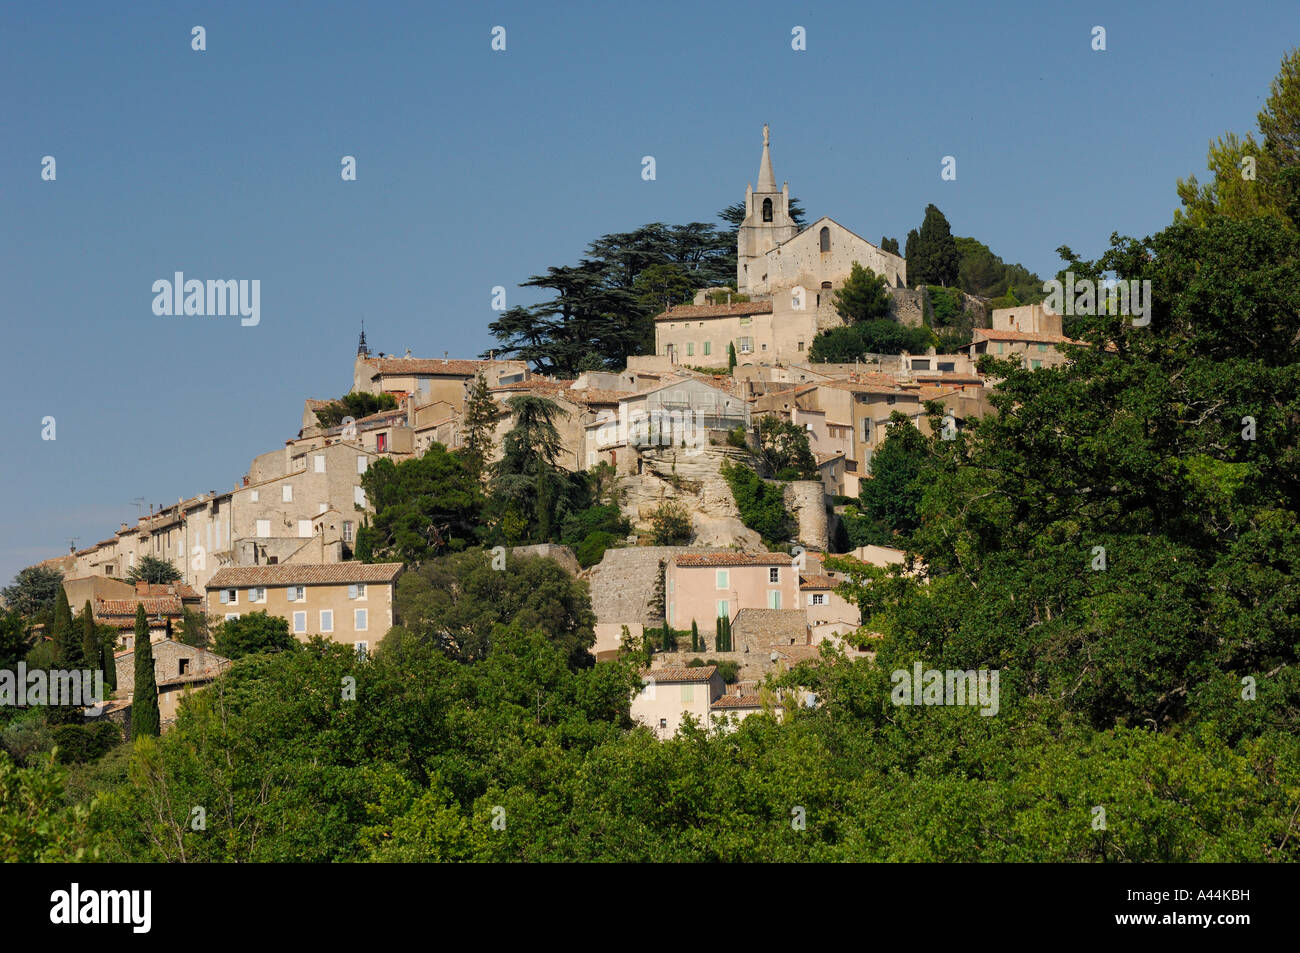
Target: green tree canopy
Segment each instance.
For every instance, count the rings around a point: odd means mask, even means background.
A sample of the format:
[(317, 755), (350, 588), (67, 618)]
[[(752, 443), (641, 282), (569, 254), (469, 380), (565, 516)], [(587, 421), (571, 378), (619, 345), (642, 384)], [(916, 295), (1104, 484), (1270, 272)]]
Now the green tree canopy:
[(270, 615), (265, 611), (257, 611), (219, 622), (215, 627), (214, 640), (214, 652), (232, 660), (255, 654), (292, 651), (300, 645), (290, 632), (286, 618)]
[(149, 554), (144, 554), (130, 569), (126, 577), (128, 582), (145, 582), (151, 584), (167, 584), (181, 580), (181, 574), (172, 563)]
[(465, 461), (434, 442), (422, 456), (395, 463), (388, 457), (373, 461), (362, 478), (362, 486), (376, 514), (368, 528), (373, 558), (392, 558), (412, 562), (463, 549), (476, 541), (480, 515), (484, 502), (481, 486)]

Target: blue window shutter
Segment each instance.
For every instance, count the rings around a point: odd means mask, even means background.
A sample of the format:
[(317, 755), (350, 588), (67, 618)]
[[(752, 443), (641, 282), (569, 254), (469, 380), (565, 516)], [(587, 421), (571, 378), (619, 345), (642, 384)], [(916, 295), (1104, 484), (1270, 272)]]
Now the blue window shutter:
[(220, 602), (223, 604), (227, 604), (229, 601), (229, 592), (225, 589), (220, 589)]
[(358, 597), (357, 594), (357, 585), (349, 585), (349, 593), (348, 598), (354, 600)]

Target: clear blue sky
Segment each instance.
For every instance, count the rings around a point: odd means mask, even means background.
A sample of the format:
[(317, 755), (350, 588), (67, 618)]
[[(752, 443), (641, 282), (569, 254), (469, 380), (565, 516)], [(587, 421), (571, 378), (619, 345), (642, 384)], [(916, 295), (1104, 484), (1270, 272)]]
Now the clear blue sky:
[[(0, 581), (32, 562), (105, 537), (136, 514), (133, 498), (162, 502), (234, 485), (252, 458), (296, 434), (303, 399), (346, 392), (361, 318), (375, 349), (470, 357), (489, 347), (490, 288), (506, 285), (512, 304), (534, 301), (515, 285), (548, 266), (575, 262), (590, 239), (650, 222), (710, 221), (757, 177), (762, 123), (771, 123), (774, 166), (813, 218), (826, 214), (873, 241), (918, 227), (926, 203), (937, 203), (959, 235), (972, 235), (1046, 276), (1058, 270), (1057, 246), (1095, 256), (1113, 231), (1146, 236), (1166, 225), (1176, 205), (1174, 178), (1203, 170), (1207, 140), (1228, 130), (1248, 131), (1286, 48), (1300, 43), (1300, 4), (1288, 2), (886, 3), (497, 3), (493, 4), (45, 3), (10, 0), (0, 7), (0, 273), (4, 313)], [(241, 328), (237, 318), (155, 317), (151, 283), (178, 270), (190, 277), (261, 279), (261, 325)], [(957, 157), (958, 181), (940, 182), (941, 156)], [(342, 155), (357, 156), (358, 181), (340, 180)], [(490, 51), (492, 26), (507, 27), (507, 51)], [(1090, 50), (1092, 26), (1107, 28), (1107, 52)], [(656, 156), (657, 181), (641, 180), (641, 156)], [(190, 50), (193, 25), (207, 28), (207, 51)], [(40, 180), (43, 155), (56, 157), (57, 181)], [(807, 51), (791, 51), (791, 28), (807, 28)], [(57, 418), (57, 441), (41, 441), (41, 419)]]

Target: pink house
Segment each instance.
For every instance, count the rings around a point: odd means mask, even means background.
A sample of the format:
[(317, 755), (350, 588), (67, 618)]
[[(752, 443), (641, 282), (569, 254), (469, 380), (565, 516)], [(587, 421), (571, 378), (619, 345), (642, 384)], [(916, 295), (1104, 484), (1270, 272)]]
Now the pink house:
[(791, 556), (778, 553), (688, 553), (675, 556), (665, 568), (665, 618), (670, 627), (680, 630), (689, 629), (693, 620), (703, 634), (712, 635), (717, 618), (724, 616), (733, 621), (740, 609), (800, 609), (797, 569)]

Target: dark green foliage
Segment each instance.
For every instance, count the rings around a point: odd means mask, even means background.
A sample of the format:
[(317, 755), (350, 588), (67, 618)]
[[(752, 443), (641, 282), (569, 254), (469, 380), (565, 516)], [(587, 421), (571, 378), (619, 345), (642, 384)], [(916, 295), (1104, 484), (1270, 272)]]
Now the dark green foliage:
[(651, 515), (654, 545), (662, 546), (687, 545), (693, 537), (694, 533), (690, 514), (682, 504), (674, 500), (664, 500)]
[(897, 238), (882, 237), (880, 247), (882, 251), (888, 252), (896, 255), (900, 255), (900, 247)]
[(850, 274), (840, 289), (833, 294), (833, 302), (838, 314), (848, 323), (867, 322), (885, 318), (891, 313), (892, 299), (888, 291), (888, 283), (885, 277), (874, 272), (855, 261), (851, 266)]
[(813, 340), (809, 355), (811, 362), (852, 363), (868, 354), (925, 353), (935, 339), (927, 327), (901, 325), (890, 319), (879, 319), (820, 332)]
[(63, 574), (47, 567), (37, 566), (24, 569), (17, 573), (12, 583), (0, 592), (10, 609), (14, 610), (31, 622), (48, 621), (37, 616), (52, 612), (57, 593), (62, 587)]
[(595, 622), (587, 582), (572, 578), (554, 559), (509, 556), (504, 570), (493, 570), (490, 552), (473, 550), (425, 562), (417, 571), (405, 573), (398, 582), (394, 611), (400, 624), (424, 642), (465, 661), (485, 658), (493, 641), (495, 628), (515, 622), (545, 632), (548, 638), (562, 648), (571, 665), (577, 668), (591, 664)]
[[(718, 669), (718, 673), (726, 684), (731, 684), (737, 681), (739, 676), (739, 663), (733, 660), (725, 660), (721, 661), (711, 658), (706, 660), (698, 659), (693, 659), (687, 662), (687, 667), (702, 667), (714, 664)], [(699, 651), (706, 651), (702, 644)]]
[(61, 764), (80, 764), (97, 760), (122, 741), (122, 732), (118, 725), (108, 721), (98, 721), (85, 724), (60, 724), (51, 728), (52, 741), (58, 747), (57, 758)]
[(605, 533), (612, 537), (611, 543), (621, 537), (626, 537), (631, 531), (631, 525), (616, 504), (597, 504), (565, 517), (561, 528), (560, 541), (567, 545), (577, 545), (594, 533)]
[[(891, 415), (886, 437), (872, 457), (870, 479), (861, 481), (859, 498), (862, 514), (868, 525), (878, 530), (868, 541), (880, 543), (894, 534), (907, 537), (920, 523), (919, 509), (922, 496), (929, 479), (929, 442), (904, 414), (895, 412)], [(850, 530), (851, 538), (862, 530)]]
[(685, 301), (696, 290), (733, 281), (736, 268), (734, 235), (703, 222), (672, 226), (654, 222), (632, 232), (606, 235), (592, 242), (578, 266), (551, 267), (520, 285), (546, 289), (556, 296), (535, 306), (511, 308), (488, 327), (499, 343), (496, 354), (528, 360), (539, 372), (571, 376), (583, 370), (622, 369), (628, 356), (653, 350), (653, 316), (663, 310), (663, 301)]
[(56, 651), (55, 660), (58, 667), (69, 670), (86, 668), (87, 662), (82, 646), (82, 630), (74, 621), (65, 591), (61, 585), (56, 597), (51, 635)]
[(395, 463), (388, 457), (373, 461), (362, 478), (362, 486), (375, 512), (372, 524), (358, 531), (357, 556), (363, 560), (392, 558), (412, 562), (463, 549), (475, 542), (484, 501), (478, 481), (461, 458), (434, 442), (422, 456)]
[(205, 649), (209, 646), (210, 637), (208, 620), (206, 614), (184, 607), (179, 635), (179, 640), (188, 645)]
[(719, 616), (715, 621), (715, 651), (724, 652), (732, 651), (732, 642), (731, 623), (729, 617), (725, 616)]
[(734, 370), (737, 365), (736, 349), (733, 341), (728, 344), (728, 366), (729, 372)]
[(954, 238), (960, 257), (957, 285), (966, 293), (983, 298), (1003, 299), (1013, 294), (1020, 303), (1035, 303), (1045, 298), (1041, 279), (1020, 264), (1007, 264), (984, 244), (973, 238), (958, 236)]
[(730, 488), (744, 525), (758, 533), (769, 548), (782, 546), (791, 536), (795, 528), (794, 518), (784, 507), (784, 492), (781, 485), (764, 482), (753, 469), (742, 464), (736, 464), (725, 461), (720, 471)]
[(32, 644), (26, 633), (22, 618), (16, 610), (0, 610), (0, 669), (13, 670), (17, 663), (25, 657)]
[(300, 645), (289, 630), (288, 621), (282, 617), (269, 615), (266, 611), (256, 611), (231, 619), (224, 620), (215, 627), (214, 652), (232, 660), (259, 653), (273, 653), (294, 650)]
[(768, 471), (780, 480), (813, 480), (819, 477), (816, 463), (809, 446), (807, 431), (798, 425), (770, 414), (760, 420), (757, 428), (759, 436), (759, 455)]
[(82, 634), (82, 655), (90, 669), (102, 669), (103, 661), (102, 656), (101, 641), (97, 625), (94, 620), (92, 606), (88, 599), (84, 605), (80, 618)]
[(336, 400), (317, 408), (314, 412), (320, 426), (328, 428), (340, 425), (345, 417), (351, 417), (354, 421), (385, 410), (396, 410), (398, 406), (394, 395), (386, 393), (376, 395), (363, 392), (351, 392)]
[(691, 629), (691, 652), (699, 652), (704, 650), (704, 646), (699, 634), (697, 622), (692, 618)]
[(167, 584), (181, 580), (181, 573), (168, 561), (145, 553), (130, 569), (126, 578), (130, 583), (143, 582), (153, 584)]
[(601, 562), (607, 549), (618, 545), (622, 538), (606, 531), (597, 530), (588, 534), (575, 548), (575, 555), (580, 565), (584, 568), (588, 568)]
[(727, 445), (735, 448), (749, 450), (749, 445), (746, 436), (746, 432), (743, 426), (739, 425), (727, 433)]
[(499, 412), (483, 374), (479, 373), (475, 378), (466, 398), (462, 428), (463, 442), (456, 452), (465, 462), (467, 471), (481, 483), (487, 474), (487, 461), (491, 452), (495, 427)]
[(914, 244), (909, 233), (907, 264), (908, 281), (915, 287), (928, 284), (950, 285), (956, 283), (959, 271), (960, 255), (945, 215), (931, 203), (926, 209), (924, 219)]
[(157, 686), (155, 678), (155, 667), (147, 617), (143, 605), (137, 605), (135, 626), (134, 677), (131, 713), (131, 733), (134, 738), (160, 735), (161, 728)]

